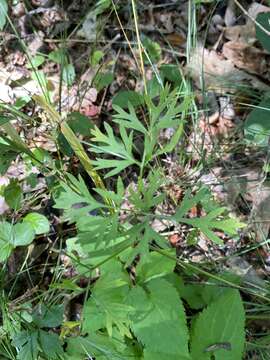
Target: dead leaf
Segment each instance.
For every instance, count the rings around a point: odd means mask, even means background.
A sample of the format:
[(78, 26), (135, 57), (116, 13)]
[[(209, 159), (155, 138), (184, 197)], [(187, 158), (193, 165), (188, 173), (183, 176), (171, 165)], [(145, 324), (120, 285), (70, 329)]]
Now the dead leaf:
[[(233, 41), (237, 41), (240, 43), (247, 45), (252, 45), (257, 41), (254, 21), (253, 21), (249, 18), (247, 18), (246, 24), (242, 25), (238, 25), (232, 26), (228, 24), (226, 24), (227, 26), (224, 30), (224, 35), (226, 39)], [(248, 12), (249, 16), (253, 19), (256, 19), (257, 15), (262, 12), (268, 12), (270, 11), (270, 7), (265, 6), (259, 3), (254, 3), (249, 7)]]
[(235, 66), (248, 72), (252, 74), (258, 75), (260, 76), (264, 73), (268, 73), (269, 65), (267, 59), (268, 58), (263, 51), (253, 46), (247, 45), (238, 41), (229, 41), (224, 44), (223, 49), (223, 55), (228, 59), (232, 61)]
[(100, 114), (101, 108), (98, 106), (91, 104), (87, 105), (89, 106), (83, 107), (82, 107), (80, 112), (86, 116), (93, 117), (94, 117)]
[(33, 35), (27, 37), (30, 39), (30, 40), (28, 44), (27, 49), (31, 56), (35, 56), (38, 50), (41, 49), (44, 43), (44, 38), (45, 36), (43, 32), (42, 31), (38, 31)]
[(14, 93), (12, 89), (9, 85), (1, 84), (0, 89), (0, 101), (5, 103), (9, 103), (9, 104), (13, 102), (14, 98)]
[(163, 27), (167, 33), (172, 33), (174, 30), (173, 17), (173, 13), (171, 12), (166, 12), (166, 14), (162, 12), (159, 12), (155, 13), (155, 19), (151, 20), (153, 24), (157, 24), (158, 27), (160, 22), (161, 27)]
[(266, 12), (270, 12), (270, 7), (263, 5), (257, 2), (253, 2), (255, 3), (252, 3), (248, 10), (248, 14), (254, 19), (256, 18), (259, 13)]
[(183, 45), (186, 41), (186, 37), (185, 37), (182, 35), (178, 33), (174, 33), (167, 35), (166, 38), (171, 45), (175, 46), (179, 46)]
[(95, 88), (90, 88), (86, 93), (82, 102), (82, 106), (88, 105), (89, 102), (94, 103), (97, 99), (98, 92), (97, 91)]
[(96, 39), (97, 19), (96, 13), (92, 10), (86, 15), (86, 17), (82, 25), (82, 29), (81, 29), (77, 32), (77, 36), (86, 38), (89, 41), (93, 41)]
[(233, 41), (237, 41), (247, 45), (252, 45), (257, 41), (256, 37), (256, 33), (254, 23), (251, 21), (246, 21), (248, 22), (244, 25), (237, 25), (229, 27), (224, 28), (224, 37), (228, 40)]
[(234, 84), (240, 84), (246, 82), (251, 83), (253, 87), (263, 90), (269, 90), (270, 87), (254, 76), (236, 68), (232, 60), (224, 58), (225, 57), (213, 50), (204, 49), (200, 44), (194, 51), (189, 64), (187, 64), (187, 70), (200, 89), (202, 72), (204, 72), (204, 82), (206, 89), (215, 89), (216, 93), (225, 93), (229, 91), (233, 92), (237, 89), (231, 85)]

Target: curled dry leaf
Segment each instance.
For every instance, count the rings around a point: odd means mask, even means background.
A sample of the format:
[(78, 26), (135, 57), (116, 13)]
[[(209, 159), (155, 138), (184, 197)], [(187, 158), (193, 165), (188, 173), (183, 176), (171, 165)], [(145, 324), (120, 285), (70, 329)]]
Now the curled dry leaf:
[(244, 25), (238, 25), (227, 27), (224, 30), (224, 37), (228, 40), (233, 41), (237, 41), (243, 43), (247, 45), (253, 45), (256, 41), (256, 34), (254, 24), (250, 21), (249, 21)]
[[(229, 41), (223, 45), (223, 55), (228, 59), (232, 61), (232, 62), (237, 68), (242, 69), (252, 74), (261, 76), (263, 74), (268, 74), (269, 64), (269, 57), (261, 50), (252, 46), (236, 41)], [(267, 77), (269, 78), (269, 74)], [(256, 59), (256, 61), (253, 60)]]

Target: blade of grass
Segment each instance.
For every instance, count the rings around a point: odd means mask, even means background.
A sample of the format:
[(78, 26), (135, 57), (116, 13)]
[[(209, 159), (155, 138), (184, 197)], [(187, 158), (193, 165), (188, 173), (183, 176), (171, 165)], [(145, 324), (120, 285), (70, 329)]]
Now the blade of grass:
[(136, 7), (135, 0), (132, 0), (131, 2), (132, 4), (132, 8), (134, 20), (136, 34), (138, 46), (139, 56), (140, 58), (141, 72), (143, 79), (145, 92), (147, 96), (147, 86), (145, 70), (144, 66), (143, 55), (143, 50), (141, 41), (140, 36), (138, 23), (138, 19)]

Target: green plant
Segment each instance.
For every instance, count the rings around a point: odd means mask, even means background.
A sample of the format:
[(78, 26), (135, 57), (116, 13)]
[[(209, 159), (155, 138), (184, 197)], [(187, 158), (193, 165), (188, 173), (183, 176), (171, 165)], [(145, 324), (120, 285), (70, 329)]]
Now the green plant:
[(2, 31), (6, 23), (7, 14), (8, 10), (8, 5), (6, 0), (1, 0), (0, 3), (0, 28)]
[[(262, 94), (262, 99), (258, 105), (251, 106), (252, 110), (248, 116), (245, 122), (244, 128), (245, 132), (245, 136), (248, 142), (255, 144), (259, 146), (266, 147), (268, 143), (270, 133), (269, 122), (268, 120), (269, 116), (269, 93), (267, 92), (264, 94)], [(270, 28), (269, 23), (269, 13), (259, 13), (256, 18), (256, 36), (258, 40), (264, 49), (269, 52), (270, 50), (270, 45), (269, 32)], [(249, 104), (243, 104), (249, 106)]]
[[(93, 163), (98, 170), (113, 168), (106, 176), (113, 176), (132, 166), (138, 168), (139, 179), (134, 189), (130, 188), (127, 195), (122, 179), (118, 177), (115, 191), (98, 188), (94, 189), (95, 193), (90, 193), (81, 177), (77, 179), (69, 174), (67, 183), (62, 183), (55, 200), (55, 208), (64, 210), (63, 221), (76, 225), (77, 235), (67, 240), (67, 252), (80, 275), (93, 276), (97, 268), (100, 272), (99, 278), (89, 289), (91, 294), (84, 304), (81, 326), (81, 335), (88, 334), (84, 337), (68, 339), (68, 358), (78, 359), (87, 354), (96, 358), (125, 359), (131, 356), (140, 359), (189, 359), (193, 358), (208, 359), (215, 355), (217, 359), (233, 358), (241, 359), (244, 346), (244, 309), (238, 290), (220, 287), (217, 283), (210, 286), (203, 286), (195, 293), (189, 292), (189, 288), (174, 271), (177, 261), (166, 237), (154, 230), (150, 225), (154, 218), (171, 223), (184, 223), (199, 229), (212, 241), (222, 244), (221, 240), (213, 231), (219, 229), (231, 236), (237, 236), (237, 229), (244, 225), (224, 214), (226, 209), (213, 202), (209, 202), (211, 195), (206, 188), (199, 188), (194, 196), (188, 191), (174, 215), (155, 214), (155, 209), (167, 198), (161, 190), (164, 180), (160, 172), (152, 169), (152, 165), (165, 151), (166, 147), (173, 148), (171, 141), (161, 149), (158, 142), (160, 130), (167, 127), (179, 128), (182, 124), (176, 119), (188, 110), (187, 100), (178, 105), (179, 100), (176, 93), (166, 88), (156, 105), (146, 97), (149, 117), (143, 125), (130, 103), (127, 112), (116, 105), (114, 123), (119, 125), (120, 141), (116, 136), (111, 126), (105, 124), (105, 133), (96, 128), (92, 132), (94, 145), (90, 149), (99, 156)], [(202, 300), (196, 304), (204, 310), (188, 325), (181, 297), (191, 304), (198, 295)], [(188, 215), (190, 209), (199, 204), (204, 208), (206, 216), (191, 219)], [(125, 195), (132, 206), (124, 219), (121, 206)], [(135, 140), (138, 136), (145, 147), (140, 149), (136, 148)], [(199, 336), (209, 327), (213, 327), (207, 338)], [(231, 322), (229, 316), (239, 316), (239, 321)], [(132, 281), (131, 267), (135, 268)], [(230, 308), (232, 301), (235, 305), (232, 312)], [(104, 159), (100, 155), (114, 159)]]
[[(236, 243), (239, 239), (238, 230), (246, 225), (231, 216), (227, 208), (215, 202), (209, 189), (191, 179), (178, 181), (183, 194), (176, 200), (168, 196), (168, 180), (161, 164), (171, 155), (176, 164), (188, 165), (188, 157), (185, 153), (185, 133), (190, 131), (189, 117), (196, 116), (195, 98), (177, 65), (155, 65), (162, 57), (162, 49), (158, 43), (148, 38), (140, 37), (135, 0), (130, 3), (133, 12), (140, 61), (135, 59), (144, 81), (144, 90), (140, 93), (130, 90), (120, 92), (112, 99), (113, 115), (97, 126), (87, 117), (77, 112), (67, 114), (56, 111), (50, 95), (50, 87), (41, 67), (47, 59), (61, 65), (61, 80), (71, 86), (77, 75), (66, 50), (60, 46), (57, 50), (28, 59), (28, 68), (32, 70), (32, 78), (41, 86), (43, 96), (37, 95), (17, 101), (14, 105), (0, 104), (1, 112), (0, 173), (4, 174), (13, 160), (20, 158), (26, 164), (37, 167), (46, 180), (45, 198), (50, 203), (53, 197), (54, 207), (51, 225), (42, 212), (29, 212), (29, 207), (39, 204), (39, 200), (23, 194), (21, 181), (15, 180), (0, 190), (10, 210), (0, 223), (1, 269), (0, 305), (1, 309), (0, 340), (0, 357), (7, 359), (53, 360), (58, 359), (97, 359), (185, 360), (242, 359), (246, 345), (265, 349), (269, 334), (250, 345), (245, 338), (245, 320), (250, 321), (254, 315), (249, 315), (250, 304), (242, 300), (242, 292), (249, 294), (244, 300), (259, 298), (262, 306), (269, 301), (266, 294), (247, 288), (241, 277), (210, 264), (197, 266), (187, 261), (169, 242), (168, 236), (181, 226), (195, 245), (201, 235), (216, 248), (223, 245), (223, 238), (233, 238)], [(34, 103), (41, 109), (51, 126), (51, 134), (58, 151), (50, 153), (38, 147), (30, 148), (20, 137), (13, 123), (17, 117), (32, 125), (32, 118), (22, 110), (23, 105)], [(89, 61), (94, 70), (93, 84), (99, 92), (110, 85), (114, 77), (113, 73), (104, 71), (100, 63), (107, 55), (104, 51), (94, 50)], [(107, 0), (100, 0), (90, 12), (83, 27), (87, 30), (87, 19), (96, 26), (96, 18), (112, 7), (117, 11), (116, 4)], [(196, 24), (189, 1), (189, 15), (192, 20), (188, 35), (189, 51), (194, 44)], [(145, 66), (150, 65), (154, 75), (151, 81), (146, 80)], [(81, 305), (81, 311), (68, 313), (74, 302)], [(7, 9), (0, 16), (0, 28), (5, 25)], [(268, 312), (259, 307), (255, 310), (261, 316), (268, 316)], [(164, 225), (165, 230), (158, 230), (154, 225), (155, 220)], [(27, 181), (35, 186), (37, 179), (30, 174)], [(246, 135), (253, 119), (246, 121)], [(172, 135), (165, 140), (162, 136), (167, 130)], [(27, 255), (14, 266), (21, 253)], [(28, 287), (25, 291), (18, 285), (21, 281)], [(196, 1), (196, 5), (210, 1)]]
[(13, 249), (19, 246), (26, 246), (30, 244), (34, 240), (36, 235), (47, 233), (49, 230), (49, 223), (45, 216), (37, 213), (29, 213), (24, 217), (22, 221), (15, 224), (15, 225), (5, 221), (0, 222), (0, 242), (2, 250), (0, 257), (0, 261), (3, 262), (8, 259)]
[[(114, 104), (113, 127), (105, 122), (103, 131), (97, 127), (90, 129), (90, 143), (85, 143), (91, 154), (96, 154), (95, 160), (91, 160), (69, 125), (43, 97), (33, 97), (46, 112), (55, 126), (60, 125), (60, 130), (97, 187), (90, 191), (81, 176), (77, 178), (67, 173), (53, 190), (56, 209), (63, 211), (62, 220), (77, 229), (73, 237), (66, 239), (66, 255), (70, 258), (79, 275), (92, 279), (98, 268), (99, 276), (86, 290), (77, 286), (75, 282), (55, 281), (52, 285), (52, 291), (66, 290), (72, 298), (84, 293), (85, 299), (80, 322), (64, 323), (62, 311), (53, 316), (59, 320), (53, 323), (44, 321), (45, 305), (50, 313), (57, 310), (59, 305), (41, 303), (27, 308), (28, 321), (21, 315), (18, 320), (18, 327), (13, 331), (11, 349), (17, 359), (27, 357), (34, 359), (44, 356), (46, 346), (50, 346), (50, 352), (46, 355), (48, 359), (62, 358), (79, 359), (86, 355), (100, 359), (125, 359), (131, 356), (140, 359), (183, 359), (200, 358), (210, 359), (214, 355), (218, 358), (230, 358), (241, 359), (244, 346), (244, 309), (238, 290), (229, 288), (222, 288), (219, 284), (205, 285), (194, 292), (176, 271), (178, 262), (165, 234), (156, 231), (151, 225), (155, 218), (172, 226), (182, 223), (205, 234), (212, 242), (223, 243), (214, 230), (219, 230), (237, 238), (237, 230), (244, 225), (227, 215), (225, 208), (210, 200), (211, 194), (204, 186), (188, 190), (173, 215), (155, 211), (167, 200), (163, 187), (166, 181), (158, 165), (163, 155), (173, 151), (181, 139), (186, 115), (190, 110), (192, 96), (187, 93), (182, 93), (165, 86), (158, 98), (145, 94), (142, 102), (147, 108), (143, 119), (130, 102), (126, 110)], [(2, 240), (7, 248), (0, 261), (6, 261), (16, 246), (28, 246), (36, 236), (49, 232), (49, 225), (43, 214), (29, 213), (20, 223), (11, 224), (6, 221), (2, 222)], [(134, 186), (126, 189), (121, 177), (117, 178), (114, 191), (107, 189), (97, 171), (103, 171), (105, 179), (119, 175), (130, 169), (137, 173), (138, 179)], [(10, 204), (17, 211), (22, 200), (20, 189), (15, 181), (6, 192), (6, 199), (12, 199)], [(44, 171), (44, 164), (54, 170), (52, 159), (44, 163), (44, 156), (37, 150), (29, 152), (25, 155)], [(174, 130), (172, 138), (161, 144), (160, 133), (168, 127)], [(190, 218), (189, 213), (194, 206), (201, 206), (205, 216)], [(184, 299), (190, 309), (196, 304), (191, 324), (185, 313)], [(130, 204), (130, 209), (124, 216), (122, 204), (125, 197)], [(227, 321), (227, 311), (232, 316), (240, 316), (237, 324)], [(199, 334), (206, 328), (213, 327), (207, 338), (201, 339)], [(61, 338), (49, 329), (61, 327)], [(229, 309), (229, 302), (235, 302), (234, 312)], [(67, 343), (66, 353), (62, 350), (61, 341)], [(79, 326), (76, 336), (72, 335), (72, 329)], [(5, 323), (2, 331), (8, 334)], [(77, 118), (78, 124), (86, 119)], [(41, 314), (40, 322), (35, 314)], [(217, 320), (217, 312), (222, 320)]]
[[(45, 304), (40, 304), (33, 308), (32, 308), (31, 303), (26, 303), (22, 306), (12, 307), (5, 311), (7, 316), (13, 315), (12, 321), (17, 323), (18, 328), (14, 332), (12, 336), (12, 345), (17, 349), (18, 353), (16, 359), (25, 360), (23, 359), (35, 360), (41, 358), (54, 359), (58, 359), (64, 356), (63, 349), (59, 337), (49, 329), (51, 329), (61, 325), (63, 321), (63, 313), (64, 309), (63, 305), (50, 305), (48, 308)], [(8, 321), (5, 321), (2, 330), (2, 337), (5, 337), (5, 331), (7, 331), (7, 335), (10, 335), (10, 330), (7, 329)]]

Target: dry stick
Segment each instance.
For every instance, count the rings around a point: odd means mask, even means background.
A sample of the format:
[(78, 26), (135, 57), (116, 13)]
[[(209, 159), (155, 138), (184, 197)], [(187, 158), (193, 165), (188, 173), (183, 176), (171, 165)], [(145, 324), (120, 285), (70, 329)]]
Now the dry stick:
[(269, 36), (270, 36), (270, 31), (269, 31), (263, 27), (260, 23), (249, 14), (247, 10), (245, 10), (245, 8), (240, 4), (238, 0), (233, 0), (235, 3), (246, 16), (260, 28), (263, 32)]

